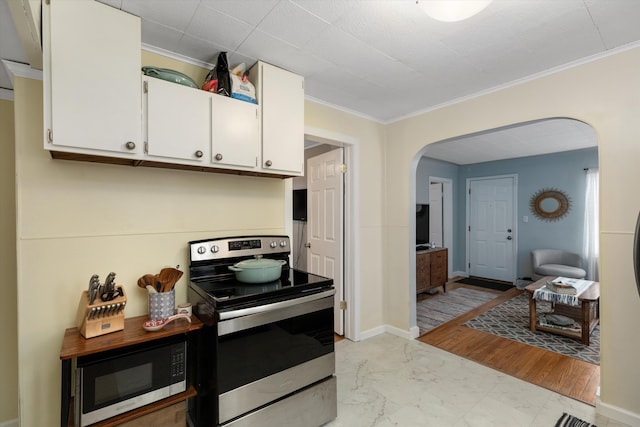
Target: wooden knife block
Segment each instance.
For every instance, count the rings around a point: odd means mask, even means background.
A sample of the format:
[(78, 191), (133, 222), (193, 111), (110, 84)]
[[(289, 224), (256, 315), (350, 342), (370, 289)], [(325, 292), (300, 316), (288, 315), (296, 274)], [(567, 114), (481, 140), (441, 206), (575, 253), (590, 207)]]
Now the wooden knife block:
[[(123, 288), (119, 286), (116, 288), (121, 288), (123, 296), (120, 296), (110, 301), (102, 301), (99, 297), (94, 300), (94, 304), (89, 303), (88, 291), (83, 291), (78, 306), (76, 317), (76, 325), (82, 336), (86, 339), (125, 329), (124, 328), (124, 309), (126, 306), (126, 295)], [(121, 308), (117, 313), (113, 306), (121, 303)], [(90, 315), (93, 311), (94, 315)], [(113, 308), (109, 309), (110, 305)]]

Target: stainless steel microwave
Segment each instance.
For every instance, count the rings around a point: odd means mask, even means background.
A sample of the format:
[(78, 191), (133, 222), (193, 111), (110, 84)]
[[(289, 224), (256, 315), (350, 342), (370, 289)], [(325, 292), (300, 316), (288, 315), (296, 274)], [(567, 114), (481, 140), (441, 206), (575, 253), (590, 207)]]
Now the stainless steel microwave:
[(180, 335), (161, 340), (78, 358), (75, 371), (75, 425), (83, 427), (186, 391), (187, 385), (187, 343), (185, 337)]

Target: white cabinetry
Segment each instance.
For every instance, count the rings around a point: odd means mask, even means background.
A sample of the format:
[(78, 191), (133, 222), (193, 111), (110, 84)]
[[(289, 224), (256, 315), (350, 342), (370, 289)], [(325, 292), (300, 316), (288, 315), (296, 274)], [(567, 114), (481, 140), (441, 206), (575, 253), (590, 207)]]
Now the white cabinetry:
[(151, 77), (143, 77), (143, 107), (145, 151), (149, 157), (159, 157), (158, 161), (186, 161), (190, 163), (208, 163), (211, 144), (211, 95), (207, 92)]
[(162, 80), (141, 75), (141, 25), (138, 17), (96, 1), (51, 0), (43, 3), (44, 98), (45, 148), (55, 158), (138, 166), (160, 167), (284, 178), (304, 174), (304, 81), (302, 77), (260, 61), (252, 68), (250, 76), (255, 86), (258, 105), (224, 97)]
[(72, 152), (91, 152), (106, 156), (133, 157), (142, 154), (141, 139), (140, 98), (141, 39), (139, 18), (94, 1), (76, 1), (52, 0), (43, 3), (44, 95), (45, 149)]
[(302, 77), (266, 63), (259, 61), (250, 69), (250, 78), (256, 89), (256, 96), (262, 111), (262, 142), (261, 165), (264, 172), (285, 173), (291, 175), (303, 175), (304, 171), (304, 81)]
[(211, 161), (215, 167), (226, 168), (237, 168), (249, 170), (256, 170), (258, 166), (258, 158), (260, 150), (260, 117), (258, 105), (215, 94), (212, 94), (212, 129), (213, 135), (212, 140)]

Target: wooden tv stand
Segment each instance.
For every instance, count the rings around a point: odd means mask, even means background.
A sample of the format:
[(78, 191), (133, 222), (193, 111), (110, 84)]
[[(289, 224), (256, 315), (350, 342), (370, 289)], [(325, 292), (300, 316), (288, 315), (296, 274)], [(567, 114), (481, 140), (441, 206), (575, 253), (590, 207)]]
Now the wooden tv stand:
[(448, 252), (447, 248), (434, 248), (432, 249), (420, 250), (416, 252), (416, 295), (442, 286), (446, 293), (446, 283), (448, 279)]

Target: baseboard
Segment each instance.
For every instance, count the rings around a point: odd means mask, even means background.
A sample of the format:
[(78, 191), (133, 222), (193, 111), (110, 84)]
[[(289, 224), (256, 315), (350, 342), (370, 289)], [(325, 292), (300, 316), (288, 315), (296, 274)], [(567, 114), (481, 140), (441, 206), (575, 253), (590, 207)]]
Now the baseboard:
[(414, 339), (419, 337), (420, 335), (420, 330), (418, 326), (415, 326), (411, 327), (409, 332), (410, 338), (410, 339)]
[(606, 417), (623, 423), (630, 426), (640, 426), (640, 415), (615, 406), (600, 402), (599, 399), (596, 402), (596, 411), (597, 413)]
[(452, 277), (468, 277), (468, 273), (465, 271), (457, 271), (452, 273)]
[(13, 419), (15, 420), (10, 420), (2, 422), (0, 422), (0, 427), (18, 427), (18, 419)]
[(376, 336), (380, 334), (385, 333), (385, 326), (379, 326), (365, 331), (360, 332), (360, 340), (365, 340), (372, 337)]
[(364, 340), (380, 334), (387, 333), (398, 336), (405, 339), (409, 340), (418, 337), (419, 331), (417, 327), (412, 328), (408, 331), (389, 325), (384, 325), (365, 331), (361, 332), (360, 336), (361, 340)]

